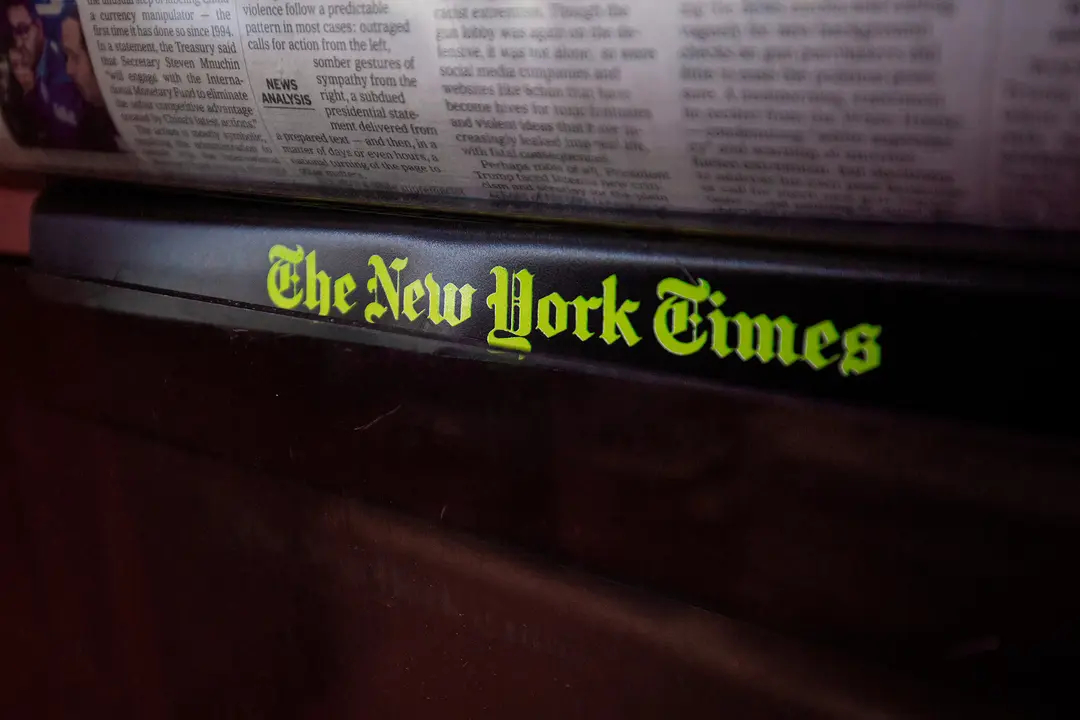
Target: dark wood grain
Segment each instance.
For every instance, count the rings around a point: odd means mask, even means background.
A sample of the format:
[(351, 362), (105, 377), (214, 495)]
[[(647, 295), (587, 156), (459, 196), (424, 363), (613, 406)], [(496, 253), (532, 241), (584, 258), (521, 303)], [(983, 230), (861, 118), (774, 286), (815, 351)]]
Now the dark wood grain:
[[(5, 353), (4, 451), (5, 531), (14, 535), (6, 565), (22, 589), (6, 600), (13, 614), (38, 615), (46, 634), (6, 630), (28, 657), (63, 658), (64, 690), (50, 695), (59, 713), (74, 698), (125, 717), (206, 716), (229, 707), (228, 717), (332, 716), (363, 701), (377, 715), (426, 715), (452, 702), (455, 718), (500, 713), (659, 717), (664, 697), (691, 703), (679, 717), (733, 701), (737, 717), (795, 716), (774, 694), (743, 691), (696, 670), (676, 670), (617, 644), (593, 657), (559, 639), (515, 629), (549, 610), (513, 610), (495, 593), (482, 596), (500, 610), (471, 611), (470, 642), (501, 625), (500, 643), (474, 672), (445, 673), (443, 666), (464, 657), (437, 591), (389, 592), (414, 609), (392, 620), (366, 613), (352, 625), (350, 574), (374, 565), (348, 559), (349, 530), (335, 526), (354, 504), (386, 509), (429, 528), (479, 538), (548, 567), (565, 565), (701, 608), (929, 682), (952, 681), (957, 648), (990, 636), (1006, 651), (1033, 648), (1073, 621), (1080, 596), (1071, 574), (1080, 544), (1079, 451), (1073, 439), (1014, 435), (1000, 430), (819, 404), (467, 361), (139, 318), (58, 305), (30, 297), (21, 271), (0, 270), (0, 331), (18, 350)], [(610, 693), (563, 695), (555, 679), (532, 684), (494, 680), (497, 674), (564, 672), (571, 656), (617, 667), (577, 669), (597, 687), (620, 683), (620, 706)], [(399, 640), (425, 623), (434, 627), (421, 657)], [(414, 558), (397, 558), (408, 584), (426, 582)], [(387, 590), (377, 583), (362, 602), (385, 602)], [(22, 682), (41, 687), (29, 661)]]

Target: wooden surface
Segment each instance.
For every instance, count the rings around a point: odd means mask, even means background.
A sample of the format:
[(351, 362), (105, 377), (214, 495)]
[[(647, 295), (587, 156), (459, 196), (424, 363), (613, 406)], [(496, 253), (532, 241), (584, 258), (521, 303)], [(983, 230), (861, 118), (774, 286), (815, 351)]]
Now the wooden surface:
[(43, 179), (23, 176), (13, 176), (0, 173), (0, 255), (26, 256), (29, 251), (29, 229), (32, 204), (43, 184)]
[[(4, 596), (6, 652), (26, 693), (61, 718), (78, 706), (109, 717), (340, 717), (346, 714), (552, 717), (712, 717), (725, 706), (733, 717), (861, 717), (835, 697), (808, 699), (708, 664), (686, 647), (640, 629), (696, 604), (721, 627), (731, 620), (843, 659), (836, 667), (881, 668), (885, 675), (998, 703), (1051, 702), (1051, 694), (1011, 684), (1015, 659), (1030, 658), (1072, 626), (1080, 598), (1072, 573), (1080, 546), (1079, 449), (1073, 438), (1049, 438), (829, 406), (434, 357), (116, 315), (44, 302), (29, 294), (22, 270), (0, 269), (0, 337), (18, 339), (19, 353), (5, 353), (0, 471), (5, 479), (4, 564), (19, 590)], [(497, 569), (536, 566), (563, 593), (603, 577), (675, 604), (620, 616), (601, 600), (542, 600), (549, 596)], [(463, 567), (449, 562), (461, 548), (443, 537), (488, 543)], [(629, 624), (606, 624), (613, 613)]]

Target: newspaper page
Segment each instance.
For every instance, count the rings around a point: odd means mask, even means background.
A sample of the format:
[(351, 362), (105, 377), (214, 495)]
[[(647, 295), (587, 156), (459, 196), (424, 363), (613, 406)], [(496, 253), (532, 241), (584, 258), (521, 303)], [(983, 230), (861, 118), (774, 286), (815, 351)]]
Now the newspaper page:
[(512, 0), (5, 0), (0, 37), (0, 157), (6, 166), (238, 188), (270, 187), (298, 195), (357, 198), (384, 191), (423, 201), (441, 198), (528, 202), (544, 206), (970, 223), (1080, 230), (1080, 0), (622, 0), (611, 2)]

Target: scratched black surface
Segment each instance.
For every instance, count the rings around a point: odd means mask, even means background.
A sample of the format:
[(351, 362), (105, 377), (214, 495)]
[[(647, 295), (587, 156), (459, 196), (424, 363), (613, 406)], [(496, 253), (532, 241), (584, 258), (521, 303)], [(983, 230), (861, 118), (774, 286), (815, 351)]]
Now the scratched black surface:
[[(702, 242), (668, 234), (566, 229), (562, 227), (361, 211), (350, 212), (139, 191), (119, 202), (80, 185), (47, 195), (35, 217), (32, 256), (39, 271), (113, 284), (237, 302), (252, 307), (270, 307), (266, 286), (269, 247), (278, 244), (318, 251), (318, 268), (336, 277), (349, 272), (358, 284), (353, 312), (335, 321), (369, 326), (363, 319), (370, 256), (409, 258), (402, 285), (432, 272), (437, 281), (476, 286), (472, 318), (455, 328), (386, 317), (370, 327), (456, 343), (483, 354), (493, 315), (483, 301), (494, 289), (491, 267), (528, 268), (535, 276), (534, 301), (553, 291), (568, 299), (601, 295), (601, 281), (613, 273), (619, 278), (618, 298), (642, 302), (632, 319), (643, 340), (631, 349), (621, 339), (609, 346), (599, 338), (599, 312), (593, 312), (593, 338), (582, 343), (567, 331), (549, 340), (533, 329), (531, 363), (556, 358), (652, 372), (709, 382), (1066, 432), (1077, 427), (1078, 417), (1069, 411), (1080, 393), (1064, 334), (1080, 308), (1079, 286), (1072, 272), (926, 263), (915, 258), (829, 249), (817, 252), (753, 248), (753, 237), (730, 243)], [(862, 322), (881, 327), (882, 365), (860, 376), (842, 376), (835, 365), (817, 372), (801, 361), (791, 366), (717, 357), (707, 349), (685, 358), (667, 353), (651, 335), (657, 282), (666, 277), (703, 279), (728, 296), (724, 311), (790, 317), (802, 328), (830, 319), (841, 332)]]

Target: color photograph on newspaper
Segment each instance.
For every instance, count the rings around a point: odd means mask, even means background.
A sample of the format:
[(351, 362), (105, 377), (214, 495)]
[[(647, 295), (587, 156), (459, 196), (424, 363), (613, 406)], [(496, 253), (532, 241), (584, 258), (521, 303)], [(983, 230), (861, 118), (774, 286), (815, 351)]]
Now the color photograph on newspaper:
[(116, 128), (109, 114), (92, 65), (75, 0), (2, 0), (3, 13), (0, 17), (0, 113), (12, 137), (20, 146), (107, 152), (117, 152), (119, 148)]

